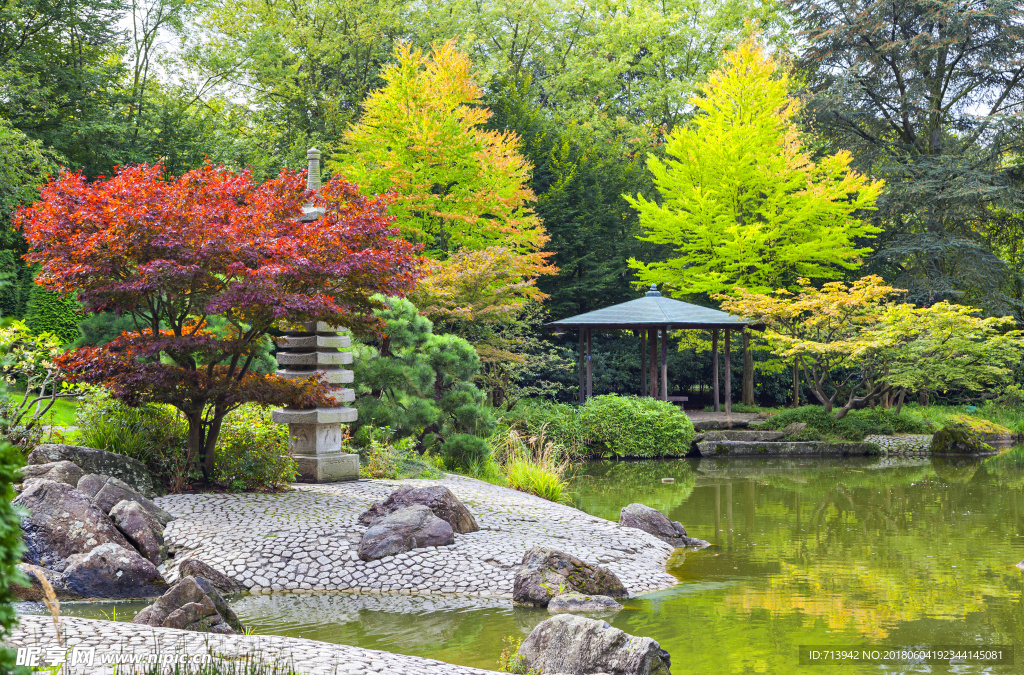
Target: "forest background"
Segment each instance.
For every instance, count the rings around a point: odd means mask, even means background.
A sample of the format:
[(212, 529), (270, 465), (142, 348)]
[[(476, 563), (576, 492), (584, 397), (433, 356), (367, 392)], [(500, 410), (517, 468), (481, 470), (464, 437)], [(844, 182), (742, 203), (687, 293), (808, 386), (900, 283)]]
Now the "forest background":
[[(528, 161), (534, 211), (546, 232), (547, 263), (558, 269), (537, 279), (537, 289), (547, 297), (498, 322), (443, 320), (439, 330), (467, 337), (482, 355), (481, 381), (493, 404), (544, 391), (567, 400), (574, 397), (574, 338), (544, 334), (541, 323), (638, 297), (637, 280), (629, 259), (655, 262), (672, 256), (672, 247), (643, 240), (640, 219), (623, 194), (660, 199), (645, 163), (648, 155), (664, 156), (666, 137), (697, 114), (690, 101), (725, 52), (754, 35), (792, 69), (802, 125), (816, 140), (820, 157), (846, 149), (856, 170), (886, 182), (875, 210), (861, 214), (880, 233), (862, 244), (873, 250), (852, 277), (876, 273), (922, 307), (944, 300), (979, 307), (988, 315), (1024, 317), (1024, 219), (1021, 215), (1024, 78), (1021, 2), (906, 1), (894, 3), (727, 0), (469, 1), (408, 2), (401, 0), (63, 0), (10, 0), (0, 8), (0, 270), (13, 283), (0, 290), (0, 313), (53, 329), (70, 344), (104, 344), (124, 327), (111, 315), (71, 318), (75, 303), (32, 285), (33, 270), (20, 262), (25, 241), (6, 226), (14, 207), (37, 199), (36, 188), (62, 165), (92, 178), (111, 175), (118, 165), (160, 161), (173, 176), (210, 162), (253, 170), (258, 181), (276, 175), (280, 167), (303, 168), (307, 148), (317, 146), (330, 158), (340, 152), (401, 44), (424, 49), (451, 40), (470, 57), (489, 131), (516, 133), (519, 150)], [(595, 392), (639, 393), (639, 358), (634, 338), (600, 336), (595, 353)], [(700, 339), (672, 352), (669, 368), (675, 392), (710, 382), (710, 360)], [(765, 406), (785, 402), (790, 386), (786, 373), (760, 374), (756, 399)], [(681, 299), (713, 306), (715, 299), (695, 294)]]

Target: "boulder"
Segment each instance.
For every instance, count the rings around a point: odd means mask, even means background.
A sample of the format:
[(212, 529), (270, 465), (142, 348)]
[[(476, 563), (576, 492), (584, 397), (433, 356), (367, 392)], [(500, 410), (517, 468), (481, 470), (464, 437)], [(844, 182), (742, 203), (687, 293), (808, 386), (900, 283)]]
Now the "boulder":
[(420, 488), (405, 486), (399, 487), (382, 503), (374, 502), (369, 509), (359, 516), (359, 522), (364, 525), (372, 525), (378, 520), (400, 509), (417, 505), (426, 506), (439, 518), (447, 522), (454, 532), (462, 534), (478, 531), (479, 527), (473, 516), (461, 501), (446, 487), (436, 485)]
[(67, 590), (63, 583), (62, 575), (58, 572), (34, 565), (21, 563), (16, 566), (29, 585), (11, 584), (10, 588), (13, 594), (21, 600), (32, 601), (42, 601), (46, 594), (45, 589), (33, 570), (40, 571), (50, 584), (58, 600), (75, 600), (81, 597)]
[(62, 579), (64, 586), (70, 591), (84, 598), (135, 598), (159, 596), (166, 590), (166, 586), (155, 565), (131, 548), (111, 543), (106, 543), (98, 546), (86, 553), (73, 555), (68, 558)]
[(793, 422), (788, 425), (781, 430), (785, 435), (789, 436), (798, 434), (806, 430), (808, 426), (808, 423), (798, 422)]
[(547, 619), (536, 626), (520, 647), (519, 653), (527, 670), (549, 673), (563, 673), (567, 675), (592, 675), (598, 673), (614, 675), (670, 675), (670, 657), (654, 639), (631, 636), (601, 620), (567, 614), (561, 614)]
[(21, 522), (26, 548), (23, 557), (24, 561), (63, 572), (66, 558), (73, 555), (87, 553), (98, 546), (110, 543), (118, 546), (129, 547), (128, 542), (103, 511), (98, 508), (88, 496), (69, 485), (37, 478), (12, 502), (28, 510), (28, 515)]
[(932, 435), (931, 448), (932, 453), (949, 454), (969, 454), (990, 453), (994, 451), (991, 445), (984, 442), (980, 436), (966, 424), (960, 423), (954, 423), (947, 426)]
[(126, 538), (144, 557), (155, 565), (158, 565), (168, 558), (163, 536), (163, 525), (137, 501), (122, 500), (115, 505), (108, 514), (115, 526)]
[(178, 569), (179, 579), (187, 576), (196, 577), (201, 577), (207, 580), (221, 593), (231, 594), (244, 591), (246, 586), (222, 573), (203, 561), (193, 558), (188, 558), (179, 564)]
[(601, 612), (615, 612), (622, 609), (622, 605), (609, 596), (603, 595), (585, 595), (574, 592), (569, 592), (553, 596), (548, 605), (548, 613)]
[(143, 463), (133, 458), (99, 449), (59, 444), (42, 444), (35, 447), (28, 457), (27, 464), (33, 465), (66, 460), (76, 464), (86, 473), (95, 473), (118, 478), (148, 498), (158, 497), (160, 493), (158, 485)]
[(620, 514), (619, 525), (639, 529), (649, 533), (669, 544), (676, 547), (684, 547), (688, 546), (701, 547), (710, 546), (709, 542), (687, 536), (684, 526), (676, 521), (671, 521), (659, 511), (638, 503), (634, 503), (622, 508)]
[(142, 494), (118, 478), (100, 474), (84, 474), (78, 483), (76, 488), (89, 496), (105, 513), (109, 513), (116, 504), (124, 500), (137, 502), (158, 520), (164, 526), (175, 518)]
[(48, 462), (44, 464), (28, 465), (21, 468), (21, 473), (25, 481), (40, 478), (67, 484), (75, 487), (84, 472), (75, 464), (65, 460), (54, 462)]
[(602, 566), (587, 563), (569, 554), (551, 549), (534, 547), (526, 552), (514, 578), (513, 601), (546, 608), (553, 597), (562, 593), (574, 591), (586, 595), (604, 595), (614, 597), (627, 597), (627, 591), (616, 575)]
[(235, 614), (211, 582), (203, 577), (183, 576), (152, 604), (140, 611), (132, 622), (138, 624), (176, 628), (195, 631), (228, 634), (244, 632), (244, 628)]
[(454, 534), (451, 526), (445, 521), (438, 517), (426, 506), (417, 505), (400, 509), (375, 522), (363, 535), (358, 551), (359, 558), (365, 561), (375, 560), (417, 548), (449, 545), (454, 543)]

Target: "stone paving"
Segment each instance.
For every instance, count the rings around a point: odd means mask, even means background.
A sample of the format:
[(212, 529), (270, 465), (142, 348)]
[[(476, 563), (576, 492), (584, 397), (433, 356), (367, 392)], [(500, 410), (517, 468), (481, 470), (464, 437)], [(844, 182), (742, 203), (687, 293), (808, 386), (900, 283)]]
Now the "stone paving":
[[(125, 675), (135, 672), (147, 672), (153, 665), (142, 663), (128, 666), (132, 659), (183, 657), (192, 659), (210, 654), (225, 660), (249, 659), (276, 667), (269, 672), (282, 675), (292, 672), (314, 675), (485, 675), (492, 672), (416, 657), (298, 638), (257, 635), (218, 635), (108, 621), (69, 617), (60, 619), (65, 644), (58, 642), (52, 617), (24, 615), (6, 643), (12, 647), (39, 647), (45, 659), (54, 649), (56, 658), (63, 659), (62, 675)], [(91, 664), (85, 661), (93, 647)], [(170, 669), (169, 661), (165, 661), (161, 667)], [(49, 665), (51, 661), (42, 661), (39, 665)]]
[[(245, 585), (251, 592), (351, 590), (362, 593), (385, 592), (404, 594), (451, 593), (511, 599), (515, 568), (526, 550), (534, 546), (550, 547), (607, 567), (619, 577), (631, 595), (667, 588), (678, 582), (664, 570), (673, 548), (641, 530), (629, 528), (530, 495), (464, 477), (449, 475), (438, 481), (413, 480), (407, 481), (367, 480), (322, 485), (296, 484), (291, 492), (275, 494), (172, 495), (155, 500), (178, 518), (165, 528), (165, 541), (176, 556), (160, 567), (169, 583), (176, 579), (175, 565), (193, 555)], [(481, 531), (456, 535), (453, 546), (424, 548), (375, 561), (363, 562), (357, 556), (358, 543), (366, 527), (357, 523), (358, 514), (402, 484), (425, 485), (440, 483), (446, 486), (473, 512)]]
[(867, 435), (864, 442), (873, 443), (881, 447), (885, 453), (910, 454), (930, 453), (931, 449), (932, 434), (898, 434), (894, 435)]

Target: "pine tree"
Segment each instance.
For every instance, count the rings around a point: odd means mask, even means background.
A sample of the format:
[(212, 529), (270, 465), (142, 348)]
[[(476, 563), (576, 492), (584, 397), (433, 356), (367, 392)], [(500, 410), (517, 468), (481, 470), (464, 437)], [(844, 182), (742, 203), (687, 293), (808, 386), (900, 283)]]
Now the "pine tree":
[(799, 278), (831, 279), (861, 265), (861, 256), (870, 250), (858, 242), (880, 230), (856, 218), (858, 211), (872, 209), (883, 184), (850, 170), (851, 154), (842, 152), (812, 160), (808, 140), (797, 129), (798, 103), (789, 96), (790, 82), (788, 71), (750, 40), (726, 57), (723, 67), (711, 75), (701, 94), (691, 100), (700, 113), (691, 123), (672, 132), (666, 140), (666, 160), (650, 155), (647, 163), (662, 198), (660, 204), (640, 196), (626, 198), (639, 212), (644, 241), (670, 246), (674, 255), (666, 260), (648, 263), (629, 261), (643, 283), (665, 283), (674, 294), (715, 293), (739, 286), (759, 293), (794, 286)]

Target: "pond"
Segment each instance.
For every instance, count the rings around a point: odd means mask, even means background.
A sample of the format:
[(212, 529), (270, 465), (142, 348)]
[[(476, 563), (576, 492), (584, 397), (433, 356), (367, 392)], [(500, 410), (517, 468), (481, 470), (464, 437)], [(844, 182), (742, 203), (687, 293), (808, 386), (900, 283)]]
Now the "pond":
[[(681, 582), (675, 588), (627, 600), (623, 611), (607, 620), (628, 633), (656, 638), (673, 657), (673, 672), (778, 673), (797, 669), (798, 645), (854, 646), (1013, 645), (1020, 665), (1024, 663), (1024, 574), (1014, 566), (1024, 555), (1022, 533), (1024, 475), (991, 470), (979, 460), (861, 458), (857, 459), (778, 458), (589, 463), (581, 468), (572, 485), (578, 506), (589, 513), (615, 520), (622, 505), (642, 501), (684, 524), (690, 535), (709, 540), (714, 546), (700, 551), (678, 550), (668, 569)], [(283, 634), (423, 656), (484, 668), (494, 668), (505, 636), (526, 634), (548, 614), (485, 599), (339, 594), (249, 596), (233, 603), (242, 621), (259, 633)], [(841, 672), (1021, 672), (1021, 666), (918, 666), (908, 668), (844, 667)], [(65, 613), (101, 617), (116, 607), (118, 619), (129, 620), (145, 603), (64, 604)]]

